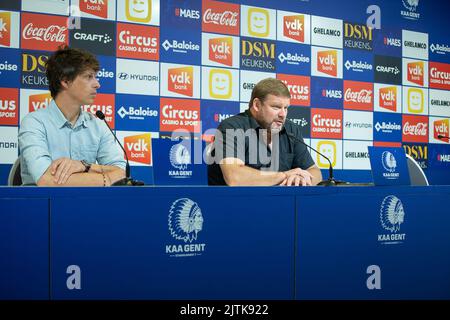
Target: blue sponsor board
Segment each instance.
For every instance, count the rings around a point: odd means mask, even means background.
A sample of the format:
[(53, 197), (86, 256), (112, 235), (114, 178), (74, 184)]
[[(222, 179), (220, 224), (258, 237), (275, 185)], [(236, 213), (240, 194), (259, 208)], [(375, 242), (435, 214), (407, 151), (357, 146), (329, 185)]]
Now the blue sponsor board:
[(450, 43), (448, 37), (444, 37), (439, 33), (429, 33), (429, 61), (436, 61), (444, 63), (450, 63)]
[(343, 55), (343, 62), (344, 79), (368, 82), (372, 82), (374, 78), (373, 54), (356, 50), (345, 49)]
[(374, 141), (393, 142), (401, 142), (402, 138), (402, 115), (398, 114), (379, 112), (374, 112), (374, 122), (373, 139)]
[(201, 100), (201, 109), (202, 128), (203, 132), (212, 129), (216, 129), (221, 122), (227, 118), (234, 115), (238, 114), (240, 111), (239, 103), (233, 102), (219, 101), (205, 100)]
[(428, 144), (403, 143), (402, 145), (406, 153), (412, 157), (419, 165), (423, 170), (427, 169), (429, 165), (429, 159)]
[(40, 51), (23, 51), (22, 56), (21, 85), (23, 88), (40, 89), (48, 89), (48, 81), (46, 75), (46, 63), (51, 54), (50, 52)]
[[(154, 183), (154, 171), (153, 166), (132, 166), (130, 170), (131, 170), (131, 177), (136, 180), (142, 181), (146, 185), (153, 185)], [(152, 143), (153, 145), (153, 141), (156, 139), (152, 139)]]
[(373, 35), (374, 39), (373, 40), (373, 50), (375, 54), (383, 55), (398, 56), (402, 56), (402, 41), (401, 30), (393, 29), (389, 29), (384, 28), (380, 29), (375, 29)]
[(253, 38), (247, 38), (241, 37), (240, 50), (241, 54), (240, 61), (240, 66), (242, 70), (260, 71), (271, 72), (275, 72), (276, 68), (276, 63), (277, 57), (275, 41), (265, 40)]
[(369, 146), (368, 148), (374, 185), (410, 185), (410, 179), (407, 165), (405, 152), (402, 147), (377, 147)]
[(21, 56), (20, 54), (20, 50), (16, 49), (8, 49), (0, 48), (0, 87), (19, 87), (20, 85), (21, 66), (20, 61)]
[(282, 73), (304, 75), (310, 75), (311, 67), (310, 68), (311, 58), (311, 47), (308, 45), (296, 44), (285, 42), (278, 41), (276, 44), (277, 57), (276, 62), (276, 69), (278, 73)]
[(337, 79), (320, 77), (311, 77), (311, 105), (315, 107), (326, 108), (343, 108), (343, 82), (341, 79)]
[(116, 85), (115, 75), (116, 73), (116, 58), (107, 56), (97, 56), (100, 64), (100, 69), (97, 75), (98, 80), (101, 86), (97, 91), (101, 93), (115, 93)]
[(205, 148), (205, 143), (200, 139), (160, 139), (152, 139), (152, 153), (159, 155), (153, 158), (153, 166), (155, 170), (154, 177), (155, 185), (207, 185), (207, 170), (206, 165), (203, 159), (203, 151)]
[(202, 4), (201, 0), (166, 0), (161, 2), (161, 17), (160, 21), (161, 29), (170, 28), (181, 30), (185, 30), (189, 29), (195, 31), (201, 30)]
[(159, 131), (159, 97), (136, 95), (116, 94), (116, 111), (115, 126), (116, 130), (133, 131), (155, 132)]
[(450, 145), (438, 144), (429, 144), (428, 147), (429, 163), (430, 167), (437, 169), (447, 169), (447, 171), (450, 167)]
[(187, 31), (180, 32), (179, 30), (171, 29), (161, 29), (161, 35), (160, 60), (164, 62), (170, 62), (184, 64), (190, 64), (201, 65), (201, 33), (197, 32), (185, 32)]

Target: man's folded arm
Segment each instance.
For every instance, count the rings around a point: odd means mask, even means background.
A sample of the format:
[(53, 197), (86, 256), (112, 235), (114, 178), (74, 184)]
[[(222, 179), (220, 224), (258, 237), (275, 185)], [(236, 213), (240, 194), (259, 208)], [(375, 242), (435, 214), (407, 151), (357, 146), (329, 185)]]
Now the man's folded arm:
[[(103, 173), (99, 172), (78, 173), (74, 173), (69, 176), (65, 183), (59, 184), (55, 180), (55, 176), (51, 172), (51, 165), (37, 181), (37, 186), (104, 186), (104, 185), (108, 186), (121, 179), (125, 177), (125, 173), (124, 170), (118, 167), (110, 166), (102, 166), (104, 167), (108, 167)], [(93, 165), (93, 166), (101, 167), (97, 165)]]

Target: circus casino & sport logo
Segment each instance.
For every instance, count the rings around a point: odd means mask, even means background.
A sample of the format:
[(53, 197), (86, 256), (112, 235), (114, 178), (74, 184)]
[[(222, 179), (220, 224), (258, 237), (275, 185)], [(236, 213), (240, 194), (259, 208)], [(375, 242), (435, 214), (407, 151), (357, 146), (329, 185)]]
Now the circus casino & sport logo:
[(399, 233), (401, 226), (405, 220), (405, 210), (402, 201), (397, 197), (393, 195), (387, 195), (382, 201), (380, 208), (379, 217), (382, 228), (391, 233), (378, 234), (378, 242), (382, 244), (399, 244), (405, 241), (406, 233)]
[(174, 201), (169, 209), (168, 222), (168, 230), (170, 234), (178, 243), (165, 244), (165, 253), (171, 257), (180, 257), (199, 256), (205, 251), (206, 243), (197, 243), (197, 239), (200, 233), (203, 229), (204, 219), (202, 212), (198, 204), (189, 198), (181, 198)]

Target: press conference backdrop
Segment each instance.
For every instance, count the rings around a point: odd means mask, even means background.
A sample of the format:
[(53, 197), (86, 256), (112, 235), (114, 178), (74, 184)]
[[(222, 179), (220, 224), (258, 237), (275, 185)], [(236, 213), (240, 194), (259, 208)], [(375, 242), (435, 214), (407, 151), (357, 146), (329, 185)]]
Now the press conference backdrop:
[[(383, 1), (279, 0), (275, 1), (149, 0), (138, 1), (124, 0), (0, 0), (0, 184), (5, 184), (10, 167), (19, 154), (17, 138), (20, 121), (29, 113), (48, 106), (51, 98), (47, 88), (44, 65), (52, 51), (64, 44), (89, 50), (98, 56), (101, 66), (99, 75), (101, 87), (94, 103), (83, 107), (87, 112), (104, 111), (108, 122), (123, 142), (131, 162), (133, 176), (146, 182), (166, 184), (206, 184), (205, 165), (197, 154), (196, 165), (192, 165), (195, 152), (222, 120), (247, 108), (252, 88), (259, 80), (271, 76), (286, 82), (292, 96), (288, 119), (302, 126), (305, 141), (331, 158), (337, 177), (350, 181), (372, 181), (367, 146), (402, 146), (422, 166), (431, 184), (447, 184), (450, 180), (450, 148), (448, 139), (438, 140), (437, 135), (449, 135), (450, 103), (450, 49), (448, 13), (450, 9), (449, 1), (430, 1), (408, 0)], [(175, 129), (184, 129), (192, 139), (180, 146), (167, 139)], [(314, 159), (320, 168), (326, 169), (327, 162), (313, 154)], [(379, 28), (368, 29), (367, 22)]]

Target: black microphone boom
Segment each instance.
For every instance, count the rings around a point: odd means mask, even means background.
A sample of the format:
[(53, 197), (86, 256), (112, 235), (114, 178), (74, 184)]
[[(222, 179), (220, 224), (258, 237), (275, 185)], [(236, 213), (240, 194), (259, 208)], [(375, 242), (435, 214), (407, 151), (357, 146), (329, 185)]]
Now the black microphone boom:
[(104, 113), (102, 111), (98, 110), (97, 112), (96, 110), (96, 116), (101, 120), (103, 120), (115, 139), (116, 140), (123, 151), (126, 159), (126, 177), (114, 183), (113, 185), (119, 186), (120, 185), (135, 186), (134, 185), (140, 186), (145, 184), (141, 181), (135, 180), (130, 178), (130, 169), (129, 160), (126, 152), (123, 146), (106, 121)]
[(438, 136), (438, 139), (450, 139), (450, 136), (446, 136), (444, 135), (438, 134), (437, 138)]
[(333, 186), (343, 184), (347, 184), (349, 183), (343, 181), (337, 180), (334, 179), (333, 174), (333, 167), (331, 162), (329, 158), (317, 150), (313, 148), (307, 144), (302, 140), (291, 134), (286, 132), (288, 136), (298, 142), (299, 142), (315, 152), (327, 160), (329, 164), (329, 178), (326, 180), (321, 181), (318, 185), (325, 186)]

